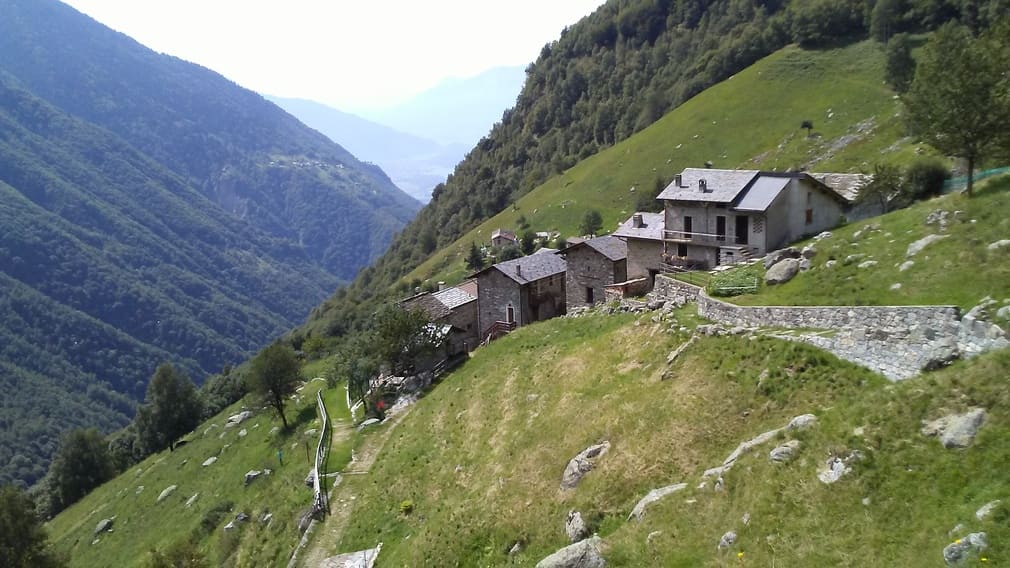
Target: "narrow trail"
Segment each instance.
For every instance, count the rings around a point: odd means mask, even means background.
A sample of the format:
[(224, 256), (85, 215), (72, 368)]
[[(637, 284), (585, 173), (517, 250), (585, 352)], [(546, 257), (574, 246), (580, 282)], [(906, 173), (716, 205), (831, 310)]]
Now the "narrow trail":
[[(339, 542), (356, 505), (356, 496), (353, 485), (342, 481), (333, 487), (330, 496), (330, 515), (317, 529), (317, 534), (311, 541), (297, 565), (307, 568), (330, 568), (325, 559), (335, 554), (334, 550)], [(390, 419), (383, 432), (368, 438), (354, 454), (355, 458), (341, 475), (367, 475), (392, 433), (409, 412), (409, 407)], [(342, 439), (350, 435), (350, 426), (346, 426)], [(334, 440), (338, 436), (341, 429), (334, 427)]]

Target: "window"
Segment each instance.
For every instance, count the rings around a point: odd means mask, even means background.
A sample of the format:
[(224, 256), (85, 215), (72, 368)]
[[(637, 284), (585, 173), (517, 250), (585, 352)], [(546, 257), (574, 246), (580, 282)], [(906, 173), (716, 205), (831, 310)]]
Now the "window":
[(677, 247), (677, 256), (680, 257), (687, 257), (688, 251), (687, 245), (685, 244), (678, 244)]
[(586, 303), (591, 304), (595, 303), (594, 302), (594, 289), (591, 287), (586, 287)]
[(690, 216), (684, 216), (684, 236), (691, 239), (693, 230), (693, 218)]
[(806, 217), (805, 221), (808, 225), (813, 223), (813, 209), (807, 208), (805, 214), (806, 212)]
[(716, 241), (726, 241), (726, 216), (716, 216)]
[(735, 220), (735, 230), (736, 244), (741, 245), (748, 245), (748, 216), (744, 215), (738, 215)]

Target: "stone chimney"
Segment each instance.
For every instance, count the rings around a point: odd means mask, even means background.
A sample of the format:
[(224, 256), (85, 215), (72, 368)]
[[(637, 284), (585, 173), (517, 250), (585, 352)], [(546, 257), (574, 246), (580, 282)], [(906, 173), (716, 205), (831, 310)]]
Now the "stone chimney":
[(707, 186), (707, 181), (704, 179), (699, 179), (699, 190), (702, 192), (706, 192), (708, 191)]
[(437, 283), (438, 287), (438, 291), (442, 291), (445, 289), (446, 285), (447, 284), (443, 281), (440, 281)]
[(683, 187), (682, 182), (682, 175), (680, 174), (676, 174), (675, 177), (674, 182), (676, 187), (679, 188)]
[(522, 275), (521, 266), (520, 264), (516, 264), (515, 267), (515, 275), (521, 277)]
[(632, 218), (632, 228), (641, 228), (644, 226), (642, 214), (638, 213), (635, 213)]

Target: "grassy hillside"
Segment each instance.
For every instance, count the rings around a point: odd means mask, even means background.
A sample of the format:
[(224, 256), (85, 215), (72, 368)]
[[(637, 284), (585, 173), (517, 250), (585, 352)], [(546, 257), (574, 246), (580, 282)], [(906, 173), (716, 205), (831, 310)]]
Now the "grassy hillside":
[[(281, 423), (272, 410), (248, 405), (255, 415), (236, 427), (223, 428), (228, 417), (244, 409), (240, 402), (200, 426), (187, 438), (190, 443), (172, 452), (166, 451), (152, 456), (96, 490), (49, 522), (47, 527), (53, 547), (69, 556), (71, 566), (141, 566), (149, 559), (150, 553), (190, 540), (213, 566), (285, 566), (300, 537), (297, 527), (298, 515), (310, 505), (313, 492), (302, 483), (311, 468), (308, 456), (314, 452), (318, 436), (306, 432), (319, 427), (314, 394), (325, 382), (310, 381), (286, 410), (292, 431), (273, 431)], [(348, 463), (359, 436), (349, 429), (350, 418), (343, 389), (326, 390), (325, 398), (336, 432), (329, 457), (329, 471), (340, 470)], [(246, 471), (272, 469), (273, 473), (244, 486)], [(116, 516), (112, 532), (94, 535), (98, 521)], [(242, 511), (250, 516), (248, 521), (227, 532), (222, 528)], [(173, 484), (179, 487), (160, 503), (159, 494)], [(203, 466), (204, 461), (215, 455), (218, 459), (212, 465)], [(268, 524), (260, 521), (268, 513), (273, 515)], [(283, 466), (278, 459), (278, 449), (283, 450)], [(190, 507), (186, 501), (198, 494)]]
[[(463, 260), (471, 242), (487, 242), (494, 228), (515, 228), (519, 215), (525, 216), (533, 230), (558, 230), (564, 235), (574, 234), (586, 210), (597, 209), (603, 214), (605, 231), (611, 231), (634, 211), (639, 194), (652, 191), (658, 180), (665, 182), (686, 167), (700, 167), (709, 160), (718, 168), (749, 168), (775, 170), (804, 167), (814, 171), (868, 171), (876, 161), (905, 162), (914, 157), (916, 148), (903, 136), (899, 103), (883, 81), (883, 53), (879, 43), (864, 42), (841, 48), (810, 51), (791, 46), (773, 54), (726, 81), (702, 92), (640, 133), (585, 160), (519, 199), (515, 207), (492, 217), (448, 247), (437, 252), (403, 279), (457, 280), (465, 274)], [(799, 126), (806, 119), (814, 123), (812, 138)]]
[[(985, 522), (974, 519), (975, 509), (1010, 490), (1003, 468), (1010, 455), (1010, 400), (1003, 385), (1010, 352), (999, 352), (897, 385), (810, 347), (763, 337), (701, 338), (667, 369), (666, 355), (689, 337), (643, 315), (554, 320), (526, 327), (482, 350), (418, 404), (392, 438), (367, 479), (350, 479), (359, 503), (338, 550), (358, 550), (383, 542), (382, 565), (530, 565), (567, 543), (563, 528), (567, 512), (578, 509), (607, 543), (606, 559), (614, 566), (839, 565), (880, 566), (941, 566), (941, 549), (954, 538), (978, 529), (989, 533), (988, 559), (1005, 558), (1010, 531), (1003, 511)], [(725, 477), (724, 490), (697, 489), (702, 471), (721, 463), (737, 444), (805, 412), (818, 415), (818, 426), (794, 435), (803, 443), (795, 462), (769, 464), (768, 451), (785, 440), (784, 435), (744, 456)], [(986, 407), (991, 412), (972, 448), (949, 451), (919, 433), (920, 421), (975, 405)], [(613, 446), (574, 490), (559, 490), (560, 477), (570, 457), (604, 439)], [(828, 457), (857, 449), (865, 455), (851, 474), (829, 488), (815, 477)], [(651, 489), (683, 481), (689, 488), (650, 507), (640, 524), (625, 521), (634, 504)], [(735, 529), (740, 540), (724, 552), (715, 550), (722, 534)], [(506, 553), (519, 540), (525, 550), (512, 559)], [(401, 502), (408, 500), (415, 506), (408, 515), (401, 512)], [(962, 532), (947, 534), (958, 523), (965, 523)]]
[[(911, 207), (837, 229), (831, 236), (814, 244), (818, 251), (813, 260), (813, 270), (801, 273), (788, 283), (776, 286), (761, 286), (757, 294), (738, 296), (732, 300), (737, 303), (757, 305), (820, 304), (874, 304), (879, 305), (954, 304), (967, 311), (987, 295), (999, 301), (1010, 298), (1010, 247), (988, 249), (989, 244), (1010, 237), (1010, 221), (1004, 213), (1010, 209), (1010, 177), (1002, 177), (980, 184), (973, 199), (957, 193), (915, 204)], [(944, 235), (944, 239), (930, 244), (913, 256), (907, 256), (908, 245), (920, 239), (933, 234)], [(949, 217), (946, 229), (942, 231), (938, 223), (926, 224), (927, 217), (935, 211), (946, 211)], [(876, 260), (876, 265), (869, 268), (859, 268), (859, 263)], [(762, 277), (762, 266), (746, 269)], [(910, 260), (914, 264), (901, 271), (902, 264)], [(830, 269), (824, 265), (832, 259), (837, 260)]]

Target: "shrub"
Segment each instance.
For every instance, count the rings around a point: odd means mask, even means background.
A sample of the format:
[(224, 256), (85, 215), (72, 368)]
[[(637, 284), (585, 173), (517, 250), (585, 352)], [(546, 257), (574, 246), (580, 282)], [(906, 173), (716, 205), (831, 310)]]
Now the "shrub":
[(914, 201), (937, 196), (942, 193), (944, 181), (950, 177), (949, 169), (938, 159), (926, 159), (914, 162), (906, 171), (904, 189), (908, 199)]
[(399, 508), (400, 513), (404, 515), (408, 515), (412, 513), (414, 509), (414, 504), (412, 500), (405, 500), (400, 503)]

